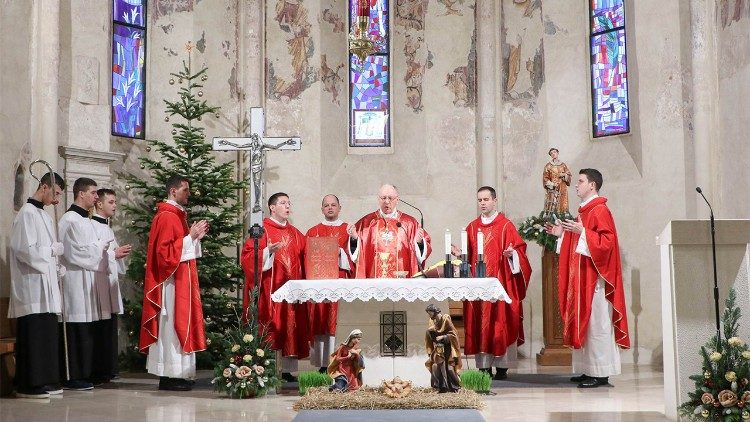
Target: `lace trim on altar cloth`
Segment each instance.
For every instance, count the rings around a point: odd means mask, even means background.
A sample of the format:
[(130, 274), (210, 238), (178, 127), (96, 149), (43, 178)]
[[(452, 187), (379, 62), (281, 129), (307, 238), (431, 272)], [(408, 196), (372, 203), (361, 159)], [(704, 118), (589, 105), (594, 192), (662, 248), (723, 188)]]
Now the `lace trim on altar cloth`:
[(332, 302), (341, 301), (351, 302), (355, 300), (368, 301), (372, 300), (381, 301), (405, 301), (409, 302), (434, 300), (441, 301), (449, 300), (456, 301), (493, 301), (501, 300), (509, 303), (513, 302), (497, 279), (490, 279), (455, 279), (451, 280), (431, 279), (416, 281), (412, 279), (390, 279), (330, 280), (291, 280), (272, 294), (272, 301), (277, 302), (305, 302), (309, 301), (319, 303), (328, 301)]

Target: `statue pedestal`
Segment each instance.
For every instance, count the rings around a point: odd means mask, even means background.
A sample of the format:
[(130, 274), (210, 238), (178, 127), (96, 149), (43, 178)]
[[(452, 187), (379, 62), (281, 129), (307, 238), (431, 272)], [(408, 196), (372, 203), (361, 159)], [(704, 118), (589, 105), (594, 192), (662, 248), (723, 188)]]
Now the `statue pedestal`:
[(543, 306), (543, 323), (544, 345), (542, 349), (537, 355), (537, 364), (543, 366), (571, 366), (572, 358), (571, 350), (563, 345), (563, 329), (561, 317), (559, 312), (558, 295), (558, 255), (554, 252), (549, 251), (545, 249), (543, 253), (542, 260), (543, 284), (542, 288)]

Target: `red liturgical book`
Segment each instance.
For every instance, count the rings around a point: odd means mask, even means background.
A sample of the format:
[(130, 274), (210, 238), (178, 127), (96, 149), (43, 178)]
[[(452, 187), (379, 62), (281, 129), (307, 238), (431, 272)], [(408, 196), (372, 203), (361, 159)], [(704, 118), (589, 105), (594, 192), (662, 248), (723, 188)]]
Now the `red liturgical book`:
[(335, 237), (308, 237), (305, 256), (305, 267), (306, 279), (339, 279), (339, 250), (338, 239)]

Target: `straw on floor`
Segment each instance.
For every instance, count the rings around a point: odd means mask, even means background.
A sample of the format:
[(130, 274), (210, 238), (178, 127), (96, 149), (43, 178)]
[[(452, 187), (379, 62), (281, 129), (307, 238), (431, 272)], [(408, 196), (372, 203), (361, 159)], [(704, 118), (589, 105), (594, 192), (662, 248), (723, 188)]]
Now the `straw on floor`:
[(293, 407), (295, 411), (306, 410), (345, 409), (472, 409), (481, 410), (485, 405), (480, 396), (474, 391), (463, 389), (456, 393), (439, 393), (429, 388), (416, 388), (408, 396), (401, 398), (391, 398), (382, 393), (379, 388), (363, 388), (357, 391), (348, 393), (330, 393), (326, 387), (321, 388), (309, 388), (306, 395), (296, 402)]

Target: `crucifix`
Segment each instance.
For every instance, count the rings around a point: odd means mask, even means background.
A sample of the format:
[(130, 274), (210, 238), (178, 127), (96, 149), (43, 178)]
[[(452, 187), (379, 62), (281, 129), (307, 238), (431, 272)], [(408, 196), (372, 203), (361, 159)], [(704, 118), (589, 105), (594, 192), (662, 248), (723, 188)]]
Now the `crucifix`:
[(301, 150), (301, 141), (299, 137), (264, 137), (265, 127), (263, 108), (251, 108), (251, 116), (250, 135), (245, 137), (237, 137), (213, 138), (213, 151), (247, 151), (250, 157), (251, 207), (251, 213), (250, 224), (258, 224), (262, 226), (263, 210), (261, 203), (263, 195), (263, 176), (265, 151), (272, 150)]

